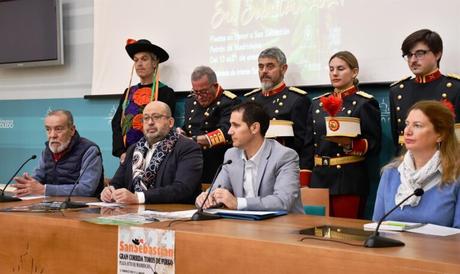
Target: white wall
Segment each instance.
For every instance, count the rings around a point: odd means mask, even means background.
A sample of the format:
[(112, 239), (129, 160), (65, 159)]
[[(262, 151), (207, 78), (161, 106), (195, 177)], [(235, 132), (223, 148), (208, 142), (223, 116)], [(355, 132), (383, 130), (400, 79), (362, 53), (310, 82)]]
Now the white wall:
[[(60, 98), (80, 98), (90, 93), (91, 90), (93, 50), (93, 0), (62, 0), (63, 10), (63, 23), (65, 64), (63, 66), (22, 68), (0, 69), (0, 100), (11, 99), (37, 99)], [(25, 36), (24, 42), (28, 42)]]

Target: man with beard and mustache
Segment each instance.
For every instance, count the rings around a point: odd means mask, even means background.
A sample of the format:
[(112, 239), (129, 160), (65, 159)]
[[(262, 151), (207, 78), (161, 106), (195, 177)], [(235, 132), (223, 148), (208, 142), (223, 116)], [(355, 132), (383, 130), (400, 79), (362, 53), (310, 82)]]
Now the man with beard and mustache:
[(48, 113), (45, 119), (45, 127), (48, 139), (45, 150), (42, 153), (39, 163), (32, 176), (27, 173), (15, 178), (16, 183), (13, 185), (16, 189), (15, 193), (19, 196), (31, 195), (64, 196), (68, 195), (71, 191), (76, 181), (79, 181), (72, 194), (76, 196), (98, 196), (103, 187), (103, 170), (102, 159), (99, 148), (96, 144), (89, 140), (80, 136), (77, 132), (71, 112), (66, 110), (55, 110)]
[[(284, 120), (292, 122), (294, 137), (283, 138), (278, 140), (285, 145), (293, 149), (299, 153), (301, 167), (308, 157), (301, 152), (303, 147), (306, 135), (306, 124), (311, 101), (307, 96), (307, 92), (295, 87), (287, 87), (284, 81), (284, 76), (288, 68), (286, 56), (277, 46), (263, 50), (259, 55), (258, 60), (258, 70), (261, 87), (245, 94), (245, 97), (262, 105), (272, 120)], [(306, 172), (305, 169), (300, 172)]]
[(421, 29), (409, 35), (403, 42), (401, 48), (403, 57), (407, 62), (409, 68), (416, 77), (407, 77), (390, 85), (390, 113), (392, 134), (397, 155), (404, 144), (404, 139), (403, 137), (407, 112), (416, 102), (423, 100), (435, 100), (443, 102), (455, 112), (456, 128), (460, 126), (460, 76), (453, 74), (443, 75), (440, 71), (440, 62), (443, 51), (443, 45), (442, 40), (439, 34), (428, 29)]
[(146, 105), (143, 111), (142, 118), (144, 137), (127, 149), (125, 162), (121, 163), (110, 183), (101, 193), (101, 200), (107, 202), (114, 202), (126, 204), (177, 203), (194, 203), (195, 198), (200, 192), (201, 188), (200, 179), (202, 172), (203, 162), (200, 147), (197, 143), (173, 130), (174, 122), (171, 111), (167, 104), (160, 101), (153, 101)]

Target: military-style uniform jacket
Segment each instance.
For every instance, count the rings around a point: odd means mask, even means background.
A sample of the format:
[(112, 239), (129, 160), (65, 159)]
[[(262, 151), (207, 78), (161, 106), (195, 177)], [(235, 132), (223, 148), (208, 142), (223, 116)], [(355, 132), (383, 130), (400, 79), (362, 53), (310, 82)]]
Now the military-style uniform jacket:
[(185, 121), (182, 129), (186, 132), (187, 136), (192, 137), (202, 135), (206, 135), (211, 144), (211, 148), (203, 148), (203, 155), (204, 165), (203, 170), (202, 183), (211, 183), (213, 177), (219, 165), (223, 163), (224, 155), (225, 151), (231, 146), (231, 139), (228, 133), (230, 126), (230, 121), (231, 109), (235, 106), (240, 103), (240, 99), (234, 94), (228, 91), (224, 91), (219, 85), (217, 92), (217, 98), (207, 107), (202, 107), (191, 94), (185, 101)]
[(285, 83), (284, 81), (265, 94), (262, 93), (260, 88), (252, 91), (244, 95), (247, 99), (252, 100), (262, 105), (267, 112), (271, 119), (284, 120), (292, 121), (293, 123), (294, 138), (286, 138), (285, 145), (297, 151), (301, 160), (303, 156), (301, 152), (303, 147), (306, 133), (306, 122), (311, 101), (308, 97), (306, 92), (295, 87), (286, 87)]
[(417, 102), (423, 100), (434, 100), (441, 101), (446, 99), (450, 101), (455, 109), (456, 119), (456, 123), (460, 123), (460, 76), (450, 74), (446, 76), (442, 75), (439, 70), (423, 77), (415, 77), (417, 78), (408, 77), (395, 83), (391, 84), (389, 97), (390, 105), (390, 114), (392, 134), (397, 155), (404, 144), (403, 137), (406, 117), (410, 108)]
[(365, 160), (368, 156), (378, 154), (380, 148), (381, 134), (380, 111), (378, 103), (373, 96), (362, 91), (358, 91), (354, 86), (340, 93), (343, 101), (341, 110), (335, 116), (353, 117), (360, 118), (360, 122), (361, 134), (353, 138), (351, 148), (347, 149), (340, 145), (334, 142), (328, 141), (325, 138), (327, 130), (326, 127), (325, 117), (330, 115), (323, 108), (319, 98), (330, 95), (332, 93), (327, 93), (313, 99), (307, 123), (307, 131), (305, 147), (305, 152), (308, 157), (306, 162), (301, 163), (301, 167), (312, 171), (311, 178), (310, 187), (322, 188), (329, 188), (331, 195), (367, 195), (369, 182), (368, 175), (366, 171)]

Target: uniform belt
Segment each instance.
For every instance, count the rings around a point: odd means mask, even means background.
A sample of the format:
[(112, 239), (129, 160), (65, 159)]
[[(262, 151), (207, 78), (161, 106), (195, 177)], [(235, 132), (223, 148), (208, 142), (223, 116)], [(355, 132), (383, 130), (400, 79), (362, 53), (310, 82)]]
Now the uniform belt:
[(338, 157), (316, 156), (314, 157), (315, 165), (316, 166), (334, 166), (343, 164), (347, 164), (359, 162), (363, 161), (366, 158), (359, 156), (350, 156)]

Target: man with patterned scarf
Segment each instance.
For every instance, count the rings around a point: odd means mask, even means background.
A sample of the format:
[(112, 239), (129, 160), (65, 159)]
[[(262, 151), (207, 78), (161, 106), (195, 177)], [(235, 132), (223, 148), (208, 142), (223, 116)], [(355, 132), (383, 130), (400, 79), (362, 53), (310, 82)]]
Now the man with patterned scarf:
[(193, 203), (201, 189), (200, 180), (203, 163), (200, 146), (190, 139), (178, 134), (173, 130), (174, 122), (171, 111), (167, 104), (160, 101), (152, 101), (144, 108), (142, 119), (144, 137), (127, 149), (125, 162), (121, 163), (109, 186), (105, 188), (101, 194), (101, 200), (107, 202), (113, 201), (126, 204), (161, 203)]

